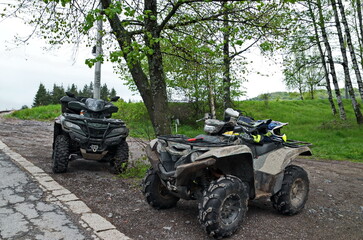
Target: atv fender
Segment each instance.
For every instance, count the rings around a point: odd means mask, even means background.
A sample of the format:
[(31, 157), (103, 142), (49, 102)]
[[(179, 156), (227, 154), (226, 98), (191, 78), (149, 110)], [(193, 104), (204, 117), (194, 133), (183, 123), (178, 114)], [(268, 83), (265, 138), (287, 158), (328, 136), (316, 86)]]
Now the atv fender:
[(155, 147), (155, 145), (156, 141), (153, 145), (151, 141), (150, 144), (146, 146), (145, 150), (146, 152), (146, 154), (153, 168), (154, 169), (158, 169), (158, 165), (160, 162), (159, 155), (156, 150)]
[(199, 156), (196, 160), (197, 161), (208, 158), (223, 159), (221, 158), (231, 157), (243, 154), (248, 154), (252, 156), (252, 152), (250, 148), (248, 146), (244, 145), (232, 145), (234, 146), (218, 147), (207, 152)]
[(263, 155), (254, 160), (254, 169), (258, 171), (273, 175), (276, 175), (283, 171), (296, 157), (300, 155), (311, 156), (311, 150), (307, 147), (292, 148), (288, 147), (285, 147), (278, 149)]
[(288, 147), (284, 147), (263, 155), (254, 160), (255, 178), (255, 182), (256, 192), (260, 192), (262, 195), (271, 194), (273, 195), (281, 189), (284, 173), (284, 169), (289, 165), (290, 165), (293, 160), (300, 155), (311, 156), (311, 150), (307, 147), (292, 148)]
[(59, 117), (58, 116), (55, 120), (54, 124), (53, 137), (53, 142), (52, 147), (54, 150), (55, 140), (59, 134), (60, 135), (62, 132), (62, 128)]
[(151, 140), (148, 145), (148, 147), (149, 147), (153, 150), (154, 150), (156, 149), (156, 145), (158, 141), (157, 137), (156, 139)]
[(179, 170), (178, 167), (176, 173), (177, 179), (177, 183), (181, 185), (188, 179), (188, 174), (192, 174), (197, 169), (208, 167), (212, 167), (219, 172), (224, 175), (232, 175), (238, 177), (242, 181), (248, 184), (249, 192), (249, 196), (252, 197), (255, 195), (254, 186), (254, 181), (253, 158), (252, 151), (248, 146), (244, 145), (234, 145), (230, 146), (222, 147), (217, 147), (201, 155), (196, 159), (194, 163), (182, 166), (185, 168)]
[(57, 124), (61, 124), (61, 121), (62, 115), (59, 116), (55, 118), (55, 123)]

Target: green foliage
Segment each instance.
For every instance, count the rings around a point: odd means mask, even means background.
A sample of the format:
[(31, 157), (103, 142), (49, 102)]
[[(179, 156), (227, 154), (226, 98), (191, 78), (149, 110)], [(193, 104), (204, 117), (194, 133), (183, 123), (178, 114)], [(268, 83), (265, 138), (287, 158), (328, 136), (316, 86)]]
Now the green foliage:
[[(264, 53), (278, 49), (281, 44), (280, 37), (285, 35), (294, 21), (290, 18), (289, 9), (283, 2), (275, 1), (270, 2), (256, 1), (170, 1), (145, 1), (140, 3), (133, 1), (101, 1), (103, 9), (99, 9), (97, 4), (93, 1), (44, 0), (19, 2), (11, 4), (17, 11), (10, 11), (9, 15), (13, 14), (23, 18), (25, 22), (34, 26), (34, 31), (31, 35), (37, 35), (43, 38), (49, 43), (55, 45), (67, 43), (72, 43), (80, 46), (85, 43), (89, 47), (94, 45), (95, 37), (94, 29), (97, 21), (103, 21), (107, 30), (102, 31), (104, 55), (84, 61), (89, 66), (93, 66), (95, 62), (110, 60), (125, 65), (128, 73), (132, 72), (132, 83), (137, 82), (137, 89), (146, 100), (150, 117), (161, 112), (165, 106), (168, 99), (165, 93), (167, 87), (179, 93), (184, 93), (191, 102), (198, 106), (200, 102), (208, 101), (223, 104), (222, 96), (228, 102), (235, 97), (241, 96), (240, 87), (245, 75), (245, 60), (241, 55), (249, 49), (252, 45), (259, 46)], [(165, 132), (166, 123), (159, 118), (152, 117), (155, 130)], [(229, 50), (223, 51), (228, 42)]]
[[(275, 92), (271, 93), (268, 93), (270, 102), (271, 101), (282, 100), (301, 100), (301, 96), (300, 93), (296, 92)], [(326, 90), (323, 89), (313, 90), (314, 99), (328, 99), (328, 94)], [(265, 94), (261, 94), (256, 97), (250, 99), (248, 100), (264, 101), (265, 99)], [(306, 92), (304, 93), (303, 94), (303, 99), (311, 99), (311, 92)], [(356, 98), (359, 98), (359, 93), (358, 89), (354, 89)], [(339, 89), (341, 93), (345, 92), (345, 88)], [(335, 97), (335, 92), (333, 92), (333, 96)]]
[(51, 105), (28, 108), (20, 110), (14, 112), (9, 115), (5, 115), (8, 117), (18, 118), (24, 120), (32, 120), (47, 121), (51, 121), (61, 114), (61, 108), (59, 104), (57, 105)]
[(113, 97), (116, 96), (116, 92), (114, 88), (113, 87), (110, 91), (108, 88), (106, 84), (102, 85), (102, 86), (100, 90), (100, 98), (107, 101), (108, 100)]
[[(63, 86), (59, 86), (55, 84), (53, 86), (53, 90), (50, 92), (46, 90), (43, 84), (40, 84), (39, 88), (34, 100), (33, 107), (39, 106), (43, 106), (51, 104), (58, 104), (60, 99), (61, 98), (66, 95), (65, 92), (69, 92), (73, 93), (77, 96), (88, 97), (93, 98), (93, 81), (88, 85), (84, 85), (83, 89), (78, 91), (77, 86), (74, 84), (68, 86), (66, 91)], [(117, 94), (114, 88), (109, 90), (106, 83), (100, 88), (100, 98), (106, 101), (117, 95)]]
[[(242, 110), (255, 119), (266, 119), (270, 118), (277, 121), (290, 123), (283, 128), (283, 132), (287, 135), (289, 139), (299, 140), (313, 143), (313, 157), (317, 159), (347, 160), (363, 162), (363, 150), (361, 146), (362, 140), (361, 134), (363, 130), (362, 126), (356, 125), (353, 109), (346, 108), (348, 120), (344, 122), (337, 117), (332, 116), (328, 100), (325, 99), (321, 100), (289, 101), (280, 101), (270, 100), (267, 107), (263, 101), (249, 101), (235, 102), (235, 109)], [(149, 139), (154, 138), (152, 127), (147, 112), (143, 103), (127, 103), (120, 100), (115, 104), (119, 107), (119, 111), (112, 117), (124, 120), (130, 129), (130, 135), (134, 137), (140, 137)], [(172, 124), (173, 133), (183, 134), (192, 137), (203, 133), (203, 121), (195, 123), (195, 120), (202, 118), (204, 114), (196, 115), (192, 113), (190, 104), (183, 103), (179, 103), (174, 106), (174, 114), (180, 118), (180, 125), (177, 126), (177, 132), (174, 124)], [(23, 119), (48, 120), (52, 120), (60, 114), (60, 105), (49, 105), (16, 111), (9, 116)], [(223, 120), (223, 111), (220, 110), (216, 117)], [(349, 100), (344, 100), (344, 105), (349, 106)], [(138, 171), (134, 169), (131, 171)]]
[(144, 176), (145, 178), (145, 174), (150, 167), (150, 164), (145, 160), (147, 159), (140, 159), (133, 162), (130, 162), (126, 171), (118, 175), (121, 178), (126, 179), (133, 178), (137, 180), (141, 180)]
[(66, 91), (69, 92), (74, 93), (72, 94), (77, 94), (78, 93), (77, 86), (74, 84), (70, 85), (72, 86), (68, 86)]
[(90, 82), (90, 85), (84, 85), (83, 89), (80, 91), (79, 91), (77, 95), (85, 97), (93, 97), (93, 93), (94, 89), (93, 86), (93, 82)]
[[(284, 127), (283, 132), (286, 133), (288, 138), (298, 140), (310, 142), (314, 145), (312, 149), (314, 157), (320, 159), (349, 160), (363, 162), (363, 150), (360, 146), (362, 141), (359, 133), (363, 131), (362, 126), (356, 125), (354, 114), (352, 109), (346, 109), (348, 118), (347, 122), (341, 122), (338, 117), (332, 116), (328, 100), (306, 100), (304, 101), (270, 101), (269, 106), (266, 108), (262, 102), (251, 101), (238, 103), (237, 107), (250, 113), (256, 119), (264, 119), (269, 118), (283, 122), (289, 122), (288, 126)], [(344, 104), (349, 107), (349, 100), (345, 100)]]
[(265, 93), (260, 95), (262, 98), (264, 102), (266, 107), (267, 107), (270, 99), (270, 94), (269, 93)]
[(51, 93), (51, 99), (52, 97), (51, 103), (54, 104), (58, 104), (61, 97), (65, 96), (65, 91), (63, 87), (64, 86), (57, 86), (55, 83), (53, 86), (53, 91)]
[[(328, 100), (283, 101), (270, 100), (267, 107), (263, 101), (249, 101), (235, 102), (235, 109), (239, 109), (248, 113), (246, 114), (257, 119), (266, 119), (270, 118), (277, 121), (286, 122), (290, 124), (284, 127), (283, 131), (289, 139), (299, 140), (313, 143), (312, 152), (313, 150), (313, 158), (320, 159), (347, 160), (363, 162), (363, 150), (361, 147), (361, 138), (362, 126), (356, 125), (354, 114), (352, 109), (348, 108), (347, 111), (348, 120), (345, 122), (340, 121), (338, 116), (332, 116)], [(203, 124), (195, 126), (178, 126), (178, 134), (183, 134), (193, 137), (203, 132)], [(224, 115), (220, 111), (217, 118), (222, 119)], [(344, 103), (347, 107), (351, 103), (346, 99)]]
[(155, 137), (152, 125), (147, 111), (145, 106), (143, 102), (127, 103), (123, 100), (119, 100), (115, 105), (119, 108), (118, 112), (113, 114), (113, 118), (118, 118), (123, 120), (126, 122), (127, 126), (130, 130), (130, 135), (134, 137), (141, 137), (151, 139)]
[(33, 106), (34, 107), (38, 106), (42, 106), (47, 105), (51, 103), (51, 97), (50, 95), (45, 88), (45, 87), (41, 82), (39, 86), (39, 87), (34, 99)]

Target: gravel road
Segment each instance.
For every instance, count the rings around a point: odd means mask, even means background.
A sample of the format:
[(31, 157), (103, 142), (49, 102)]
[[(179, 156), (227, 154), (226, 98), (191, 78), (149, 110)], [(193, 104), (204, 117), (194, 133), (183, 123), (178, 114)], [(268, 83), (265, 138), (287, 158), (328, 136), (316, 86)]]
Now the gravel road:
[[(145, 201), (142, 194), (139, 180), (118, 178), (110, 172), (110, 168), (107, 163), (84, 161), (74, 161), (70, 163), (68, 172), (64, 174), (53, 174), (51, 170), (52, 138), (53, 123), (0, 118), (0, 139), (11, 148), (52, 176), (58, 182), (71, 191), (87, 204), (92, 210), (109, 220), (117, 229), (133, 239), (183, 239), (198, 240), (209, 239), (199, 225), (197, 218), (197, 201), (179, 201), (176, 208), (158, 211), (151, 208)], [(247, 217), (236, 234), (228, 239), (357, 239), (363, 239), (363, 164), (341, 161), (319, 161), (312, 159), (299, 159), (294, 163), (301, 166), (309, 172), (310, 182), (310, 190), (309, 199), (304, 210), (300, 214), (288, 217), (278, 214), (267, 199), (250, 202)], [(134, 161), (144, 155), (143, 146), (137, 139), (129, 138), (131, 160)]]

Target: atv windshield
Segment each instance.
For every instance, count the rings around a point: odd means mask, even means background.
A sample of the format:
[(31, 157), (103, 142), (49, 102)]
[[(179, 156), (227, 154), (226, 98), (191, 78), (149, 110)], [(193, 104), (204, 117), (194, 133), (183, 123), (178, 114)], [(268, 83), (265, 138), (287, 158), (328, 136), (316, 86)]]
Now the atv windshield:
[(105, 103), (103, 100), (88, 98), (85, 103), (87, 108), (92, 111), (96, 112), (98, 111), (102, 111), (104, 109)]

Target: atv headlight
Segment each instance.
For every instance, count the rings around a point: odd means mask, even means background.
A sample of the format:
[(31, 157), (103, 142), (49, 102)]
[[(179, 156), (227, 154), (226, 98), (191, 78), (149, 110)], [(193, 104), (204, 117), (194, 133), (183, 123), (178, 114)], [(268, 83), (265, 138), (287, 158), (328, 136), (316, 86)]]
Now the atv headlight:
[(77, 125), (73, 123), (68, 121), (64, 121), (64, 126), (68, 129), (70, 129), (81, 130), (80, 126)]
[(121, 135), (126, 133), (128, 132), (124, 129), (126, 128), (116, 128), (114, 129), (108, 134), (114, 136)]

